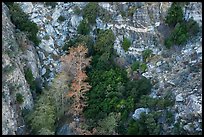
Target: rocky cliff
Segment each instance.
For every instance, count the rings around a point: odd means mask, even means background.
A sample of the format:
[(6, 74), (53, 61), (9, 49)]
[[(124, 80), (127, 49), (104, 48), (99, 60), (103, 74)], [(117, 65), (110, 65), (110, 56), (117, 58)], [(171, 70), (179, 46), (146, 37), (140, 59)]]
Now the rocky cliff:
[[(99, 2), (99, 5), (109, 13), (111, 19), (106, 22), (99, 16), (96, 20), (96, 25), (92, 26), (92, 30), (97, 29), (112, 29), (116, 37), (114, 47), (120, 57), (130, 64), (136, 60), (142, 61), (142, 52), (146, 49), (151, 49), (154, 55), (147, 64), (149, 70), (142, 75), (149, 78), (154, 83), (151, 96), (154, 98), (161, 98), (167, 91), (173, 93), (175, 100), (175, 105), (170, 109), (174, 112), (175, 122), (179, 119), (181, 119), (183, 125), (183, 129), (190, 133), (201, 132), (202, 114), (202, 88), (201, 84), (202, 52), (202, 35), (201, 33), (193, 39), (189, 40), (187, 44), (181, 47), (176, 46), (171, 50), (164, 48), (164, 39), (168, 33), (164, 21), (166, 15), (169, 7), (171, 6), (171, 2), (137, 2), (133, 3), (125, 2), (118, 3), (114, 2)], [(7, 66), (15, 66), (15, 70), (8, 74), (3, 71), (3, 75), (6, 81), (3, 87), (3, 93), (6, 95), (3, 99), (3, 113), (6, 118), (10, 120), (9, 124), (15, 126), (9, 126), (4, 119), (3, 124), (4, 134), (9, 134), (8, 130), (11, 130), (12, 135), (17, 128), (16, 123), (16, 118), (18, 116), (13, 106), (10, 105), (8, 101), (12, 101), (8, 85), (8, 78), (10, 83), (22, 83), (22, 87), (18, 91), (27, 97), (24, 102), (20, 107), (32, 106), (32, 97), (29, 89), (24, 77), (24, 73), (22, 67), (26, 64), (30, 67), (35, 77), (42, 76), (45, 81), (49, 82), (54, 78), (55, 74), (60, 68), (59, 56), (63, 54), (62, 47), (67, 39), (75, 37), (77, 33), (77, 27), (82, 19), (82, 16), (76, 15), (74, 12), (74, 8), (82, 9), (87, 3), (80, 2), (58, 2), (54, 8), (47, 6), (41, 2), (18, 2), (24, 12), (28, 14), (31, 21), (35, 22), (39, 28), (38, 37), (42, 40), (39, 46), (35, 48), (29, 43), (26, 50), (23, 54), (19, 50), (15, 52), (10, 53), (12, 47), (17, 50), (19, 46), (15, 39), (14, 27), (9, 19), (9, 11), (3, 3), (2, 12), (2, 16), (3, 36), (2, 40), (3, 48), (3, 69)], [(184, 15), (186, 19), (192, 17), (202, 28), (202, 3), (196, 2), (191, 2), (183, 7)], [(126, 53), (121, 46), (124, 36), (131, 40), (131, 46)], [(57, 19), (61, 16), (65, 16), (65, 20), (61, 22)], [(173, 127), (166, 127), (164, 134), (169, 134), (167, 129)], [(23, 58), (27, 58), (29, 61), (22, 62)], [(15, 53), (17, 54), (12, 57), (9, 55)], [(133, 12), (130, 10), (134, 8)], [(91, 32), (93, 36), (95, 35)]]
[(16, 30), (14, 25), (11, 22), (8, 8), (3, 2), (2, 7), (2, 134), (25, 134), (25, 124), (24, 120), (22, 116), (22, 110), (26, 110), (26, 109), (30, 110), (34, 107), (33, 98), (29, 85), (25, 78), (24, 67), (30, 68), (32, 72), (34, 78), (40, 77), (39, 72), (40, 64), (38, 56), (33, 45), (24, 35), (24, 34)]

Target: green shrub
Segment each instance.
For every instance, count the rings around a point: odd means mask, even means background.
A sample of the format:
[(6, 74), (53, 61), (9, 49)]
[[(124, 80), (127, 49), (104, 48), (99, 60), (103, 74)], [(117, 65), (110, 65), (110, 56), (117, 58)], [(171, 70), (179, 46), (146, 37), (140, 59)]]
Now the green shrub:
[(106, 62), (110, 59), (113, 54), (113, 45), (115, 40), (115, 36), (112, 30), (110, 29), (106, 30), (99, 30), (96, 40), (96, 42), (94, 46), (94, 50), (99, 54), (100, 54), (101, 58), (100, 56), (100, 60)]
[(93, 50), (93, 38), (91, 36), (87, 35), (78, 35), (78, 36), (73, 38), (66, 42), (65, 43), (63, 47), (62, 48), (63, 51), (68, 51), (68, 48), (74, 46), (78, 45), (79, 43), (83, 43), (88, 49), (88, 55), (92, 55), (94, 51)]
[(166, 117), (168, 117), (166, 119), (167, 123), (171, 123), (169, 124), (173, 123), (174, 119), (173, 114), (171, 111), (167, 111)]
[(127, 134), (130, 135), (138, 135), (139, 134), (138, 129), (139, 131), (139, 122), (132, 120), (131, 120), (130, 124), (129, 122), (128, 130)]
[(96, 19), (98, 15), (99, 6), (98, 3), (94, 2), (89, 2), (84, 8), (82, 13), (83, 17), (84, 18), (88, 19), (88, 23), (91, 23), (89, 24), (94, 25), (96, 23)]
[(147, 49), (143, 51), (142, 54), (143, 60), (145, 60), (150, 57), (153, 51), (151, 49)]
[(124, 96), (128, 97), (129, 96), (133, 97), (134, 101), (134, 104), (136, 104), (140, 99), (142, 95), (145, 95), (151, 92), (151, 89), (152, 85), (149, 79), (146, 78), (142, 76), (141, 79), (137, 80), (128, 81), (126, 84), (126, 93), (125, 91)]
[(32, 42), (36, 45), (39, 45), (40, 43), (41, 42), (37, 36), (37, 34), (29, 34), (28, 36), (29, 40), (34, 41)]
[(4, 2), (4, 4), (8, 7), (12, 5), (13, 5), (14, 2)]
[(144, 63), (143, 62), (140, 66), (141, 71), (143, 74), (146, 70), (147, 72), (147, 65)]
[(24, 102), (24, 98), (22, 94), (18, 93), (16, 95), (16, 99), (17, 103), (22, 104)]
[(10, 73), (15, 69), (14, 66), (10, 65), (12, 66), (8, 65), (3, 68), (3, 73)]
[(187, 41), (188, 37), (188, 32), (187, 31), (186, 24), (182, 23), (181, 24), (177, 24), (175, 27), (173, 33), (172, 31), (172, 35), (174, 42), (174, 43), (179, 45), (183, 44)]
[(194, 18), (191, 18), (187, 21), (186, 26), (187, 30), (188, 28), (188, 32), (190, 36), (195, 36), (199, 31), (199, 26), (197, 22), (192, 19)]
[(25, 78), (28, 83), (29, 84), (31, 89), (34, 90), (36, 89), (35, 81), (32, 73), (31, 68), (30, 70), (29, 68), (25, 70)]
[(164, 42), (164, 44), (169, 50), (170, 48), (171, 47), (174, 45), (173, 40), (169, 37), (170, 38), (166, 38)]
[(141, 97), (141, 98), (138, 104), (137, 103), (137, 107), (143, 107), (153, 109), (156, 107), (157, 103), (157, 99), (155, 99), (145, 95), (144, 95), (142, 96)]
[(75, 44), (80, 43), (82, 43), (84, 45), (88, 48), (88, 56), (90, 56), (94, 53), (94, 49), (93, 48), (94, 42), (92, 37), (88, 35), (79, 35), (77, 38), (77, 43)]
[(61, 22), (65, 21), (66, 20), (64, 16), (59, 16), (58, 20)]
[(180, 5), (174, 2), (173, 2), (170, 8), (169, 8), (165, 22), (170, 26), (174, 27), (177, 23), (181, 23), (183, 20), (183, 11)]
[(45, 2), (46, 7), (47, 6), (52, 6), (50, 7), (55, 8), (57, 4), (56, 2)]
[(45, 35), (43, 38), (43, 39), (48, 40), (50, 39), (49, 35)]
[[(85, 116), (88, 118), (95, 117), (95, 119), (105, 118), (103, 117), (105, 117), (107, 113), (113, 112), (119, 109), (117, 108), (121, 101), (122, 94), (117, 91), (117, 88), (120, 83), (124, 83), (126, 79), (125, 78), (126, 74), (124, 71), (117, 68), (116, 69), (112, 69), (106, 70), (108, 71), (94, 69), (94, 71), (93, 71), (88, 74), (90, 79), (90, 83), (93, 88), (87, 94), (87, 95), (89, 99), (87, 100), (89, 105), (87, 107), (85, 111)], [(96, 112), (99, 112), (100, 108), (102, 111), (102, 113), (100, 115)], [(127, 108), (126, 104), (124, 101), (125, 104), (124, 104)], [(127, 106), (130, 107), (131, 105)]]
[(34, 109), (26, 116), (26, 120), (28, 124), (31, 128), (33, 134), (45, 134), (45, 132), (42, 132), (42, 129), (45, 129), (49, 131), (49, 133), (52, 132), (54, 132), (55, 128), (56, 116), (56, 111), (55, 104), (52, 103), (54, 102), (52, 98), (49, 94), (42, 94), (44, 95), (40, 96), (38, 100), (36, 101)]
[(187, 31), (186, 25), (183, 21), (183, 23), (180, 24), (180, 23), (177, 24), (169, 37), (165, 39), (165, 46), (168, 48), (172, 47), (171, 46), (176, 44), (177, 45), (181, 45), (185, 43), (186, 43), (187, 39), (188, 41), (189, 35)]
[(40, 135), (55, 135), (55, 132), (53, 131), (48, 130), (50, 129), (43, 128), (37, 133)]
[(185, 130), (183, 128), (184, 125), (183, 124), (179, 118), (178, 122), (175, 123), (173, 127), (173, 135), (186, 135), (187, 134)]
[(82, 11), (80, 9), (77, 5), (76, 7), (74, 7), (73, 11), (74, 9), (74, 14), (79, 15), (80, 15)]
[[(99, 54), (97, 54), (93, 56), (92, 63), (92, 67), (97, 70), (105, 70), (103, 71), (111, 69), (113, 67), (113, 63), (111, 63), (109, 62), (109, 58), (107, 59), (108, 61), (102, 61), (101, 59), (101, 55)], [(95, 53), (97, 53), (96, 51)]]
[(181, 6), (182, 7), (186, 6), (184, 5), (189, 5), (191, 3), (189, 2), (173, 2), (176, 4)]
[(164, 109), (170, 106), (174, 105), (174, 99), (173, 101), (171, 97), (165, 98), (154, 98), (144, 95), (142, 96), (141, 97), (141, 98), (138, 104), (137, 103), (137, 107), (146, 107), (151, 109), (156, 110)]
[(27, 33), (29, 40), (33, 41), (35, 45), (39, 45), (40, 41), (37, 36), (38, 30), (38, 25), (37, 27), (36, 23), (32, 22), (28, 19), (29, 16), (21, 10), (21, 9), (18, 4), (14, 3), (15, 4), (10, 4), (9, 6), (11, 18), (11, 20), (18, 30), (19, 29)]
[(72, 38), (74, 39), (70, 39), (70, 40), (65, 42), (64, 46), (62, 48), (63, 51), (68, 51), (69, 47), (70, 47), (74, 46), (76, 42), (76, 38)]
[(110, 12), (105, 9), (101, 7), (99, 7), (98, 15), (103, 22), (107, 23), (111, 20), (111, 16)]
[(138, 61), (137, 61), (135, 62), (131, 65), (132, 72), (133, 71), (135, 71), (140, 70), (143, 74), (146, 70), (147, 72), (147, 65), (144, 63), (142, 63)]
[(128, 51), (128, 49), (131, 45), (131, 41), (127, 38), (125, 37), (123, 41), (122, 46), (125, 51)]
[(18, 4), (15, 3), (11, 5), (10, 4), (9, 8), (11, 15), (11, 20), (16, 26), (16, 28), (21, 29), (19, 30), (25, 31), (24, 24), (27, 23), (28, 17), (28, 15), (24, 13), (21, 9)]
[(77, 29), (78, 34), (87, 35), (89, 34), (91, 28), (87, 20), (85, 19), (83, 19), (78, 26)]
[[(174, 2), (170, 8), (168, 12), (168, 14), (166, 18), (166, 23), (168, 23), (168, 25), (174, 27), (174, 28), (171, 34), (168, 38), (166, 38), (164, 43), (167, 48), (169, 48), (174, 45), (181, 45), (186, 43), (189, 37), (195, 36), (199, 31), (199, 26), (197, 22), (192, 19), (192, 18), (187, 21), (183, 20), (183, 12), (181, 6), (182, 4), (178, 2)], [(184, 5), (186, 4), (185, 2)]]
[(98, 125), (97, 130), (100, 134), (104, 135), (108, 135), (106, 134), (110, 135), (114, 134), (116, 126), (117, 126), (117, 122), (118, 118), (117, 113), (109, 113), (109, 115), (105, 118), (98, 122), (99, 127)]
[(122, 17), (126, 17), (126, 12), (124, 11), (120, 11)]
[(128, 131), (127, 134), (130, 135), (158, 135), (160, 134), (160, 130), (161, 128), (159, 124), (158, 125), (157, 120), (154, 119), (154, 115), (151, 113), (148, 114), (142, 113), (140, 117), (141, 118), (136, 121), (135, 120), (131, 120), (128, 127)]
[(137, 71), (138, 70), (140, 66), (140, 63), (141, 62), (138, 61), (134, 62), (131, 66), (131, 68), (133, 71)]

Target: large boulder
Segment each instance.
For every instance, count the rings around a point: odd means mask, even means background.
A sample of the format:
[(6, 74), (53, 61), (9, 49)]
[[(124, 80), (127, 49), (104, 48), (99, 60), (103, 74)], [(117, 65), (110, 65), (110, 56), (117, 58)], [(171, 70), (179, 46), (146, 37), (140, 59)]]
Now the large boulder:
[(44, 75), (46, 73), (46, 69), (44, 68), (42, 68), (41, 73), (41, 75)]
[(140, 119), (141, 112), (142, 113), (146, 113), (147, 115), (150, 110), (147, 108), (138, 108), (138, 110), (137, 108), (132, 116), (133, 119), (136, 120)]
[(45, 27), (47, 34), (53, 34), (55, 32), (53, 26), (49, 24), (47, 25), (45, 25)]
[(28, 13), (32, 13), (33, 7), (33, 6), (32, 2), (21, 2), (19, 3), (21, 8), (24, 12), (30, 14)]
[(83, 16), (79, 16), (75, 15), (71, 17), (71, 23), (72, 27), (76, 28), (79, 24), (83, 18), (81, 17)]
[(176, 96), (176, 101), (178, 102), (182, 102), (184, 100), (181, 93)]
[(55, 10), (53, 14), (52, 15), (53, 22), (57, 21), (59, 17), (61, 14), (61, 9), (59, 8), (55, 8)]
[(54, 45), (54, 41), (51, 37), (49, 38), (51, 39), (47, 40), (42, 39), (41, 42), (42, 42), (39, 46), (40, 48), (45, 50), (46, 52), (51, 53), (52, 53), (54, 49), (53, 50)]

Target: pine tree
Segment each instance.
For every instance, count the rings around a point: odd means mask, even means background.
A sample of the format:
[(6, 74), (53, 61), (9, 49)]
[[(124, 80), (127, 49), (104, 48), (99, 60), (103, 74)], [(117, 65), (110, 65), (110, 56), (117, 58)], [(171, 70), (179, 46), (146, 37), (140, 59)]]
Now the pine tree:
[(52, 101), (53, 103), (51, 95), (48, 93), (43, 95), (38, 99), (40, 100), (37, 100), (36, 105), (34, 109), (30, 114), (26, 116), (26, 118), (28, 122), (31, 127), (33, 133), (38, 134), (45, 134), (44, 130), (45, 132), (45, 129), (47, 134), (48, 130), (50, 132), (54, 132), (55, 127), (56, 113), (56, 109), (54, 105), (53, 106)]
[(107, 117), (103, 119), (98, 122), (97, 133), (97, 134), (102, 135), (116, 135), (119, 133), (116, 133), (115, 128), (116, 130), (118, 120), (120, 119), (120, 113), (115, 113), (111, 112)]
[(69, 79), (64, 72), (62, 72), (58, 74), (54, 80), (53, 78), (52, 84), (49, 90), (49, 93), (52, 94), (52, 95), (54, 102), (53, 104), (56, 106), (57, 112), (57, 117), (58, 119), (64, 115), (67, 110), (66, 106), (68, 103), (66, 96), (68, 88), (67, 80)]

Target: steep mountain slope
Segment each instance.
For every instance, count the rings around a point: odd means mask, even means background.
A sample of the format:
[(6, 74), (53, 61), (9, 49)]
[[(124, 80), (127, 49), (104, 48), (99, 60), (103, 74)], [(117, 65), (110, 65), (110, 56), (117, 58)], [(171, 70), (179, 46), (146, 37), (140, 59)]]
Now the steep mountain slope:
[[(96, 18), (96, 24), (91, 27), (90, 36), (96, 37), (94, 32), (98, 29), (111, 29), (114, 33), (116, 37), (114, 44), (114, 48), (118, 55), (118, 59), (124, 62), (123, 68), (128, 68), (135, 60), (144, 61), (142, 54), (144, 50), (148, 49), (152, 50), (153, 55), (146, 63), (147, 67), (147, 71), (141, 75), (151, 79), (153, 84), (152, 93), (149, 95), (154, 98), (162, 98), (167, 92), (172, 93), (175, 103), (170, 109), (174, 114), (174, 120), (171, 126), (163, 125), (164, 130), (162, 134), (170, 134), (173, 124), (181, 120), (181, 126), (187, 133), (192, 134), (201, 133), (202, 129), (202, 86), (201, 82), (202, 56), (202, 32), (182, 46), (175, 46), (168, 50), (164, 45), (164, 40), (172, 31), (164, 22), (168, 10), (172, 3), (170, 2), (123, 2), (119, 3), (115, 2), (99, 2), (99, 6), (106, 10), (107, 16), (100, 16)], [(26, 38), (22, 32), (15, 31), (14, 27), (9, 18), (9, 10), (3, 3), (2, 10), (2, 54), (2, 72), (3, 76), (2, 85), (3, 112), (2, 118), (3, 134), (16, 134), (18, 127), (24, 126), (24, 122), (18, 122), (22, 120), (21, 111), (16, 110), (25, 108), (32, 109), (33, 105), (33, 98), (28, 84), (24, 76), (24, 66), (30, 68), (34, 78), (39, 78), (46, 82), (51, 82), (55, 75), (61, 68), (59, 57), (66, 53), (62, 50), (65, 42), (77, 36), (77, 28), (83, 18), (82, 16), (75, 13), (75, 8), (83, 9), (87, 3), (67, 2), (57, 2), (55, 7), (47, 6), (41, 2), (18, 2), (23, 11), (29, 15), (29, 19), (37, 24), (39, 28), (38, 36), (41, 40), (40, 45), (36, 47), (28, 40), (24, 41)], [(202, 3), (198, 2), (191, 2), (187, 5), (184, 5), (182, 9), (184, 12), (184, 18), (188, 20), (191, 16), (197, 22), (202, 30)], [(131, 40), (131, 45), (126, 52), (122, 47), (124, 36)], [(16, 103), (16, 93), (21, 93), (24, 97), (24, 101), (22, 104)], [(63, 21), (58, 20), (61, 15), (65, 18)], [(24, 51), (21, 47), (27, 47)]]

